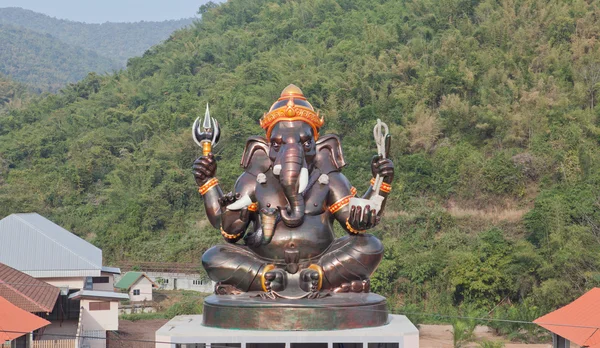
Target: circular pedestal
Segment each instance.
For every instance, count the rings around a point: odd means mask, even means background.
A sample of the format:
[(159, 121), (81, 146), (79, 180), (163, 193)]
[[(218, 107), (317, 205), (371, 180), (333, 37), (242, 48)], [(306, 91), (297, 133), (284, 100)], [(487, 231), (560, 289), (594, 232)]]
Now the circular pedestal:
[(319, 299), (307, 299), (295, 300), (279, 299), (273, 300), (254, 297), (254, 293), (246, 293), (239, 295), (211, 295), (204, 300), (203, 322), (204, 326), (228, 329), (257, 330), (290, 330), (294, 331), (313, 330), (339, 330), (381, 326), (387, 324), (388, 316), (385, 297), (375, 294), (366, 294), (342, 293)]

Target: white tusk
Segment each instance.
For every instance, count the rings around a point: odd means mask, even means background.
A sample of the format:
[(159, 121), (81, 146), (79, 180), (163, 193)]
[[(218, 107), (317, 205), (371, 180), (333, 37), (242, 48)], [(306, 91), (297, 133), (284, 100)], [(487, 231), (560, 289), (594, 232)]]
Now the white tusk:
[(230, 210), (234, 211), (236, 210), (240, 210), (245, 207), (249, 206), (252, 202), (251, 198), (247, 195), (244, 195), (243, 197), (231, 204), (227, 206), (227, 209)]
[(273, 166), (273, 174), (277, 176), (280, 174), (282, 166), (280, 164)]
[(304, 166), (301, 170), (299, 180), (299, 184), (298, 193), (302, 193), (306, 188), (308, 184), (309, 177), (308, 173), (308, 169), (305, 167)]

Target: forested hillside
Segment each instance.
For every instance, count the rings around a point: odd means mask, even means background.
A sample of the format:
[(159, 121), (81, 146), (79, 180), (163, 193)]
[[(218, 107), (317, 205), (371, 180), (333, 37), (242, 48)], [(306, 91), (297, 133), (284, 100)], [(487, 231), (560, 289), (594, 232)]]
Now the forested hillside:
[(222, 238), (207, 223), (190, 169), (200, 151), (191, 141), (189, 127), (210, 101), (212, 114), (222, 125), (223, 140), (216, 150), (220, 159), (217, 175), (225, 189), (231, 189), (239, 172), (239, 160), (246, 137), (263, 133), (257, 122), (287, 84), (296, 83), (325, 118), (325, 131), (341, 134), (348, 167), (344, 172), (361, 192), (370, 180), (369, 159), (375, 152), (371, 129), (378, 117), (390, 124), (397, 175), (384, 221), (374, 232), (386, 245), (386, 255), (372, 282), (374, 290), (388, 296), (391, 307), (409, 312), (450, 313), (472, 309), (489, 316), (529, 320), (546, 310), (567, 303), (590, 287), (600, 286), (600, 111), (596, 97), (600, 75), (600, 9), (596, 2), (529, 0), (372, 1), (368, 0), (233, 0), (207, 11), (195, 26), (174, 33), (166, 42), (129, 61), (127, 70), (108, 76), (91, 75), (79, 83), (0, 119), (0, 217), (19, 211), (36, 211), (102, 247), (108, 263), (126, 260), (195, 262), (206, 248)]
[(0, 116), (4, 113), (6, 113), (9, 108), (18, 108), (22, 106), (24, 101), (28, 99), (28, 95), (27, 88), (23, 85), (14, 81), (13, 81), (5, 76), (0, 75)]
[(80, 80), (90, 72), (108, 72), (119, 69), (119, 65), (114, 61), (99, 55), (95, 52), (68, 45), (50, 35), (38, 33), (30, 30), (10, 25), (0, 24), (0, 73), (8, 76), (17, 81), (27, 84), (37, 91), (56, 91), (68, 83)]
[[(150, 47), (168, 38), (171, 33), (192, 23), (193, 18), (155, 22), (117, 23), (108, 22), (100, 24), (92, 24), (58, 19), (36, 12), (19, 8), (0, 8), (0, 24), (9, 24), (26, 28), (44, 34), (49, 34), (67, 44), (82, 47), (117, 62), (121, 66), (125, 66), (128, 58), (141, 55)], [(191, 13), (190, 17), (195, 14)]]

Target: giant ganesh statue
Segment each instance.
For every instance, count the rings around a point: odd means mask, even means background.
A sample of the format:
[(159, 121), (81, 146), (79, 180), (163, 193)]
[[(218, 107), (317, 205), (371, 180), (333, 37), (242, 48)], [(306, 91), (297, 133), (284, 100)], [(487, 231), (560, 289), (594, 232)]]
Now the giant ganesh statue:
[[(211, 224), (220, 231), (226, 243), (209, 248), (202, 257), (202, 263), (208, 275), (216, 284), (215, 294), (205, 302), (205, 324), (210, 325), (215, 318), (220, 318), (217, 326), (248, 328), (234, 319), (235, 323), (224, 324), (223, 312), (210, 314), (210, 308), (238, 308), (230, 314), (233, 318), (242, 314), (239, 308), (253, 304), (265, 309), (270, 308), (281, 313), (282, 308), (304, 308), (350, 306), (372, 305), (385, 312), (385, 301), (382, 297), (369, 293), (370, 277), (380, 263), (383, 253), (383, 246), (379, 239), (365, 232), (379, 223), (394, 176), (393, 162), (381, 155), (375, 156), (371, 162), (372, 184), (356, 206), (351, 203), (357, 192), (342, 172), (345, 162), (339, 138), (335, 135), (318, 133), (324, 122), (296, 85), (289, 85), (259, 122), (266, 135), (248, 138), (241, 162), (244, 172), (239, 176), (233, 192), (224, 194), (217, 179), (217, 162), (213, 154), (206, 152), (194, 162), (193, 172), (203, 198), (206, 213)], [(336, 240), (332, 225), (337, 221), (348, 234)], [(304, 329), (295, 322), (280, 329)], [(389, 151), (389, 136), (384, 136), (382, 146)], [(364, 324), (355, 321), (341, 327), (358, 327)], [(373, 190), (376, 177), (379, 181), (379, 190)], [(205, 127), (210, 127), (210, 117), (206, 116)], [(309, 326), (314, 317), (303, 324)], [(376, 195), (380, 200), (372, 200)]]

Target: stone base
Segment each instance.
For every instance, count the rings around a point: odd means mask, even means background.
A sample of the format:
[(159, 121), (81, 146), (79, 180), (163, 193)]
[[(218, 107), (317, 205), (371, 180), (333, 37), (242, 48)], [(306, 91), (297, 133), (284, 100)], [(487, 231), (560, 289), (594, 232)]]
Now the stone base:
[(211, 295), (204, 300), (203, 325), (217, 328), (251, 330), (298, 330), (302, 331), (323, 330), (335, 330), (382, 326), (387, 323), (388, 315), (385, 298), (379, 295), (371, 293), (335, 293), (330, 296), (318, 299), (310, 299), (292, 300), (279, 298), (274, 300), (257, 297), (250, 293), (246, 293), (239, 295)]
[(177, 347), (186, 348), (192, 347), (199, 348), (207, 348), (211, 345), (221, 347), (262, 348), (383, 348), (419, 348), (419, 333), (417, 329), (404, 315), (389, 315), (386, 325), (377, 327), (345, 330), (302, 332), (304, 331), (283, 331), (241, 330), (222, 329), (202, 326), (202, 315), (187, 315), (175, 317), (156, 332), (156, 348), (173, 348)]

